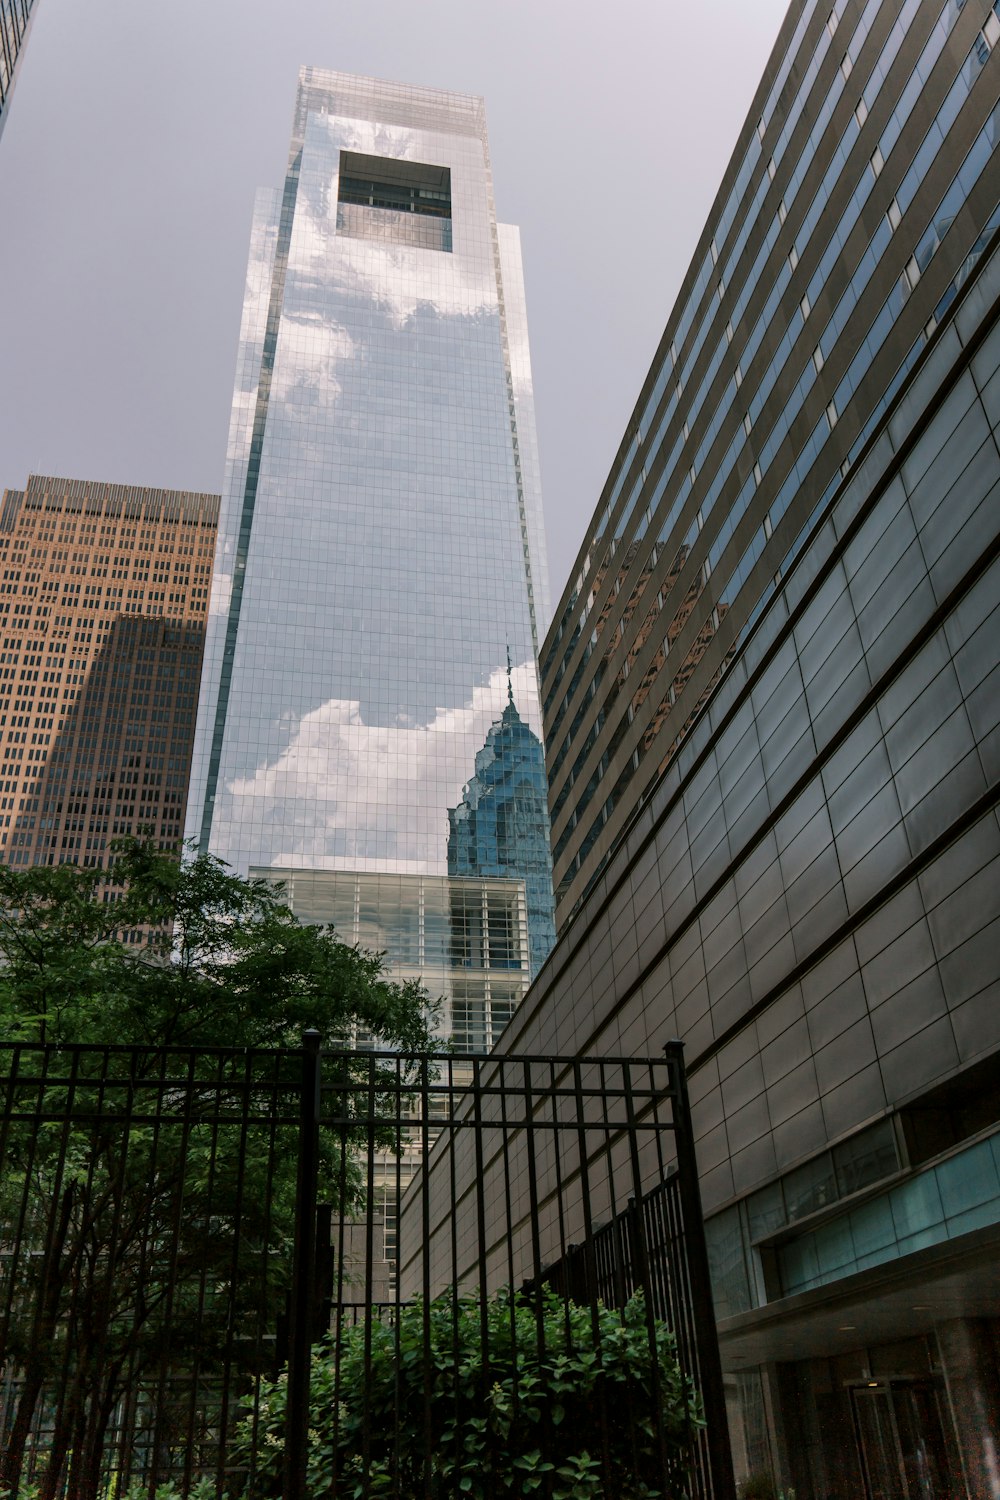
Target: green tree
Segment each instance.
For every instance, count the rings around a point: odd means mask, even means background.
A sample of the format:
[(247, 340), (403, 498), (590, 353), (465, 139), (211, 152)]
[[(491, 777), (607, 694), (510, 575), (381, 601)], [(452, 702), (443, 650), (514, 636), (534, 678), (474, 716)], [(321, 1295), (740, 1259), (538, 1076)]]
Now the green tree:
[[(0, 1486), (16, 1491), (32, 1420), (48, 1387), (62, 1390), (41, 1498), (55, 1495), (68, 1462), (70, 1490), (81, 1496), (97, 1493), (106, 1431), (113, 1412), (150, 1370), (170, 1369), (206, 1380), (239, 1345), (238, 1330), (263, 1317), (274, 1323), (287, 1281), (295, 1195), (295, 1134), (286, 1126), (284, 1140), (267, 1123), (265, 1079), (248, 1068), (246, 1049), (296, 1047), (310, 1026), (328, 1047), (350, 1045), (359, 1032), (389, 1047), (418, 1051), (430, 1046), (435, 1012), (420, 984), (389, 981), (380, 956), (348, 947), (328, 928), (300, 925), (269, 882), (241, 879), (211, 856), (179, 862), (137, 841), (116, 847), (112, 889), (106, 873), (69, 866), (17, 870), (0, 866), (0, 1042), (24, 1044), (0, 1177), (0, 1239), (40, 1247), (19, 1259), (7, 1340), (0, 1359), (19, 1373), (19, 1397), (0, 1466)], [(46, 1065), (39, 1041), (50, 1058), (74, 1043), (126, 1048), (130, 1051), (79, 1055), (71, 1105), (68, 1085), (45, 1083), (46, 1125), (16, 1119), (18, 1103), (39, 1099), (34, 1078)], [(163, 1076), (163, 1047), (193, 1048), (183, 1089), (140, 1093), (100, 1081)], [(342, 1139), (324, 1133), (324, 1196), (335, 1202), (357, 1192), (357, 1179), (342, 1172)], [(227, 1089), (235, 1112), (248, 1087), (260, 1092), (263, 1123), (248, 1130), (218, 1122)], [(180, 1427), (186, 1413), (160, 1400), (157, 1441), (168, 1448), (172, 1420)]]
[[(419, 1300), (402, 1308), (397, 1328), (378, 1325), (348, 1327), (313, 1354), (308, 1489), (314, 1500), (328, 1494), (336, 1477), (338, 1495), (420, 1497), (551, 1496), (551, 1500), (645, 1500), (687, 1494), (692, 1440), (703, 1423), (698, 1395), (678, 1365), (674, 1337), (664, 1323), (648, 1317), (642, 1293), (635, 1294), (621, 1313), (604, 1307), (579, 1307), (546, 1290), (539, 1304), (502, 1290), (488, 1302), (485, 1320), (477, 1297), (439, 1296), (426, 1307)], [(280, 1495), (280, 1439), (285, 1411), (285, 1384), (262, 1382), (259, 1427), (244, 1423), (234, 1448), (246, 1467), (256, 1458), (254, 1500)]]
[[(434, 1013), (418, 982), (396, 983), (386, 978), (382, 957), (340, 943), (331, 927), (302, 926), (283, 902), (281, 891), (265, 880), (241, 879), (211, 855), (180, 862), (136, 840), (115, 845), (114, 891), (105, 872), (68, 865), (20, 870), (0, 865), (0, 1039), (70, 1042), (252, 1047), (298, 1045), (305, 1028), (316, 1027), (327, 1044), (346, 1041), (357, 1030), (412, 1051), (428, 1045)], [(152, 941), (128, 945), (121, 934), (147, 930)]]

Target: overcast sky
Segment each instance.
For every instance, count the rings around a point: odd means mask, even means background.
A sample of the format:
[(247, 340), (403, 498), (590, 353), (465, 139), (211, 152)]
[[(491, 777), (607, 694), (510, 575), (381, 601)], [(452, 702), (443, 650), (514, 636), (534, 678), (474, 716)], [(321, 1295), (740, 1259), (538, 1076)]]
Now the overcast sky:
[(213, 491), (221, 488), (254, 188), (283, 179), (298, 67), (303, 63), (481, 94), (486, 98), (498, 216), (521, 226), (553, 598), (558, 600), (776, 36), (788, 0), (493, 0), (45, 0), (39, 0), (0, 148), (0, 488), (22, 486), (29, 472)]

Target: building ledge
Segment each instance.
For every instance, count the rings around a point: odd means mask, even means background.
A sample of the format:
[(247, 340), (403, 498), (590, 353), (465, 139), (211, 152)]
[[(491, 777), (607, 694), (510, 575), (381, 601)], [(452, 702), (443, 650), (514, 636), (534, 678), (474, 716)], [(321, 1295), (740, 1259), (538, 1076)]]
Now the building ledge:
[(938, 1324), (957, 1318), (1000, 1317), (1000, 1224), (994, 1224), (828, 1284), (719, 1321), (718, 1328), (724, 1368), (730, 1372), (761, 1364), (835, 1355), (865, 1345), (872, 1345), (928, 1331)]

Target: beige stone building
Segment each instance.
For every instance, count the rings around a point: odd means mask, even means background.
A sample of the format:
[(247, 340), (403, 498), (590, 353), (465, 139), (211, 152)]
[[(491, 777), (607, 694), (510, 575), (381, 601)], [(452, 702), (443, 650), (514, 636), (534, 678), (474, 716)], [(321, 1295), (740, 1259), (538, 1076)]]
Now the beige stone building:
[(219, 503), (215, 495), (30, 476), (25, 490), (6, 490), (0, 515), (0, 861), (17, 866), (69, 863), (101, 867), (109, 838), (146, 832), (163, 848), (175, 847), (182, 837)]

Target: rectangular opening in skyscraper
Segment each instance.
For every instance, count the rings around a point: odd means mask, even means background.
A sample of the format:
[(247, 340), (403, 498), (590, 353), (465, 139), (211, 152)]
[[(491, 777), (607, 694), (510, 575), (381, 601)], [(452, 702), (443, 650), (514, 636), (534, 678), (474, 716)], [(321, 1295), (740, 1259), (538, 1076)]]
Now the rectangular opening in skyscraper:
[(451, 225), (451, 173), (448, 167), (341, 151), (338, 190), (337, 230), (340, 234), (450, 252), (452, 248)]

